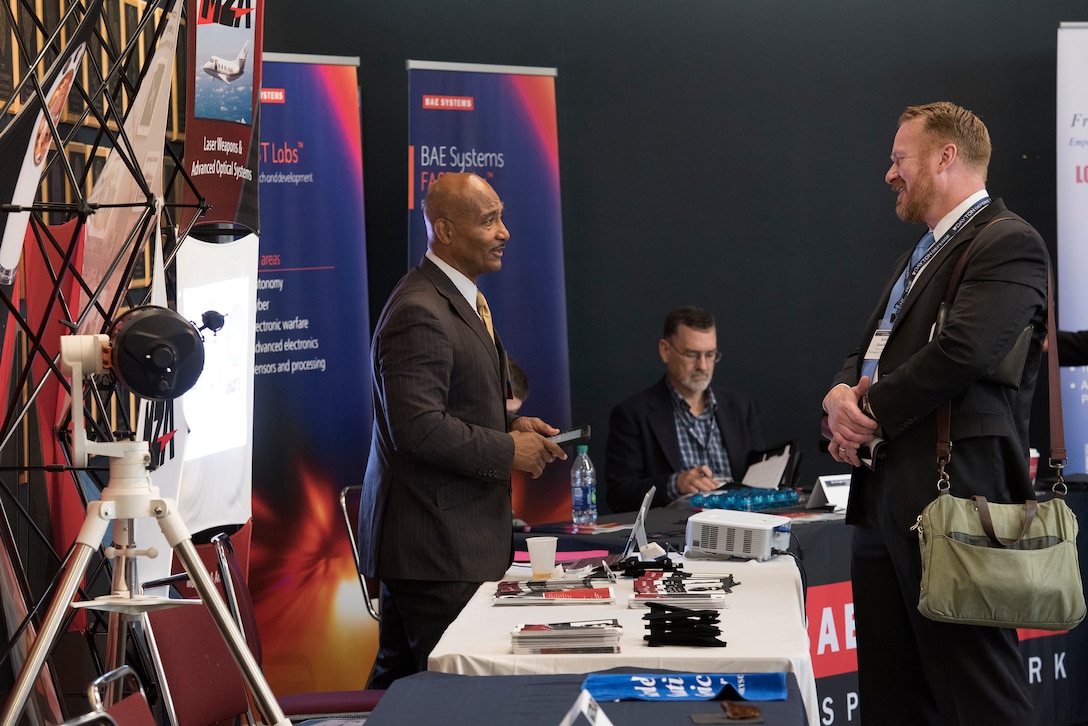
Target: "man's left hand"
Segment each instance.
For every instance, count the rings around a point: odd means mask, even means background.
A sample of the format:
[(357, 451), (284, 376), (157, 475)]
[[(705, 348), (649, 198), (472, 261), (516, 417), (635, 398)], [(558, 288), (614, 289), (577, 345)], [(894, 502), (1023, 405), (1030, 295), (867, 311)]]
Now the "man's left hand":
[(878, 423), (861, 409), (859, 404), (863, 396), (868, 393), (870, 382), (868, 376), (863, 376), (857, 386), (838, 385), (832, 388), (825, 397), (823, 404), (827, 417), (828, 433), (831, 433), (828, 450), (834, 460), (856, 466), (862, 466), (857, 449), (874, 438), (878, 429)]

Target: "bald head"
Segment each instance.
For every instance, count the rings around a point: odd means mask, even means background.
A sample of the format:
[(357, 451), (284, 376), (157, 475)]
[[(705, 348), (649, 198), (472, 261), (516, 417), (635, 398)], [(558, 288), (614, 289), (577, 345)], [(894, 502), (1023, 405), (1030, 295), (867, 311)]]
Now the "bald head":
[(474, 281), (478, 275), (501, 269), (503, 251), (509, 234), (502, 221), (503, 204), (494, 190), (482, 177), (469, 173), (445, 173), (429, 187), (423, 206), (428, 232), (428, 246), (433, 253)]
[(445, 173), (429, 186), (423, 205), (423, 209), (428, 230), (428, 242), (432, 243), (435, 238), (435, 224), (437, 220), (444, 219), (456, 221), (474, 213), (483, 197), (491, 196), (498, 198), (494, 191), (486, 181), (473, 173)]

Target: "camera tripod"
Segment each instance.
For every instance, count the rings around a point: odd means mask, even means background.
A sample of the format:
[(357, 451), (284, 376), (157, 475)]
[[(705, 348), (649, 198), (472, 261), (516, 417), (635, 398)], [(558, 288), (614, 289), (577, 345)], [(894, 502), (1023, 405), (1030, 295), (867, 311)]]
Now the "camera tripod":
[[(186, 605), (167, 598), (142, 596), (133, 580), (135, 568), (129, 565), (139, 556), (154, 556), (154, 552), (138, 551), (132, 538), (134, 519), (153, 517), (181, 562), (238, 664), (260, 711), (271, 725), (284, 726), (289, 724), (237, 625), (202, 562), (173, 499), (159, 497), (157, 488), (152, 485), (146, 468), (150, 458), (147, 442), (139, 441), (105, 445), (121, 449), (110, 463), (110, 477), (99, 501), (89, 503), (85, 519), (67, 560), (63, 577), (0, 718), (1, 726), (14, 726), (32, 688), (33, 683), (55, 641), (69, 607), (100, 607), (111, 612), (106, 663), (110, 669), (123, 665), (125, 634), (118, 614), (135, 614), (158, 608)], [(115, 558), (111, 595), (80, 603), (73, 602), (92, 555), (99, 547), (111, 522), (115, 522), (113, 554)]]
[[(155, 518), (170, 548), (178, 557), (234, 657), (265, 722), (273, 726), (287, 726), (291, 723), (284, 715), (244, 637), (199, 556), (174, 499), (160, 497), (147, 468), (151, 458), (147, 441), (87, 442), (84, 429), (82, 382), (84, 364), (91, 366), (93, 372), (101, 372), (102, 348), (109, 340), (104, 336), (63, 336), (61, 342), (61, 364), (72, 372), (72, 401), (73, 458), (78, 465), (85, 466), (88, 452), (109, 456), (109, 480), (98, 501), (90, 502), (81, 528), (65, 562), (63, 576), (0, 717), (0, 726), (14, 726), (28, 699), (34, 682), (55, 642), (69, 607), (93, 607), (110, 611), (106, 660), (108, 670), (123, 665), (126, 636), (120, 614), (133, 615), (165, 607), (200, 606), (174, 599), (145, 596), (135, 578), (135, 558), (142, 556), (155, 557), (158, 553), (152, 550), (137, 550), (132, 528), (136, 519)], [(88, 601), (74, 601), (93, 554), (100, 546), (111, 521), (114, 525), (114, 545), (105, 552), (114, 559), (111, 594)]]

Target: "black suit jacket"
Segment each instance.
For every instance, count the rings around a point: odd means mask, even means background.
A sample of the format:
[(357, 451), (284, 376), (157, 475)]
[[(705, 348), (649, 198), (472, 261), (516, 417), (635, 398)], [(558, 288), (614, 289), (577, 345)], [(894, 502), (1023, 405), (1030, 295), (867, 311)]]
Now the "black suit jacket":
[[(607, 486), (606, 498), (610, 508), (615, 512), (637, 510), (650, 486), (657, 486), (652, 506), (668, 505), (667, 482), (671, 475), (683, 469), (670, 391), (664, 376), (659, 382), (615, 406), (612, 412), (606, 452), (605, 478)], [(717, 404), (717, 421), (734, 479), (740, 481), (747, 467), (747, 458), (750, 451), (763, 448), (764, 444), (754, 401), (742, 392), (711, 384)]]
[[(951, 435), (953, 445), (949, 467), (952, 494), (959, 496), (983, 495), (996, 502), (1020, 502), (1033, 495), (1028, 473), (1028, 423), (1046, 326), (1046, 294), (1049, 257), (1041, 236), (1027, 223), (1007, 210), (1001, 200), (994, 200), (948, 243), (919, 276), (897, 318), (880, 359), (879, 376), (868, 397), (886, 440), (874, 469), (854, 469), (846, 521), (872, 524), (878, 495), (883, 491), (896, 526), (905, 535), (927, 503), (936, 496), (936, 409), (947, 400), (952, 402)], [(893, 283), (907, 263), (908, 253), (900, 259), (861, 335), (858, 348), (846, 360), (834, 382), (856, 385), (864, 352), (883, 313)], [(1034, 334), (1018, 390), (985, 381), (1011, 348), (1024, 327), (1033, 324)], [(955, 265), (968, 242), (975, 238), (946, 326), (934, 341), (929, 338)]]
[(505, 408), (505, 355), (489, 336), (481, 319), (445, 274), (426, 258), (395, 287), (378, 321), (372, 344), (374, 419), (371, 448), (364, 481), (359, 528), (360, 556), (365, 574), (382, 578), (478, 582), (500, 579), (512, 560), (510, 476), (515, 444), (507, 432), (510, 419)]
[(1079, 366), (1088, 365), (1088, 330), (1075, 331), (1066, 331), (1058, 330), (1057, 339), (1059, 362), (1061, 366)]

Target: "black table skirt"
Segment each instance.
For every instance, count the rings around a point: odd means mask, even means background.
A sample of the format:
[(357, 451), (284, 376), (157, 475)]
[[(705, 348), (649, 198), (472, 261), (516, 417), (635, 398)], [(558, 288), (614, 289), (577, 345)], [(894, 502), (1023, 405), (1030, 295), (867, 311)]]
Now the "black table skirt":
[[(477, 726), (485, 724), (554, 726), (559, 723), (578, 697), (585, 674), (503, 676), (468, 676), (434, 672), (424, 672), (394, 682), (367, 720), (367, 726), (402, 726), (406, 724), (442, 724), (446, 726)], [(617, 726), (692, 726), (691, 714), (702, 713), (723, 715), (721, 704), (716, 701), (685, 701), (673, 702), (621, 701), (600, 703), (606, 716)], [(751, 702), (762, 708), (764, 726), (807, 726), (807, 716), (793, 673), (787, 675), (788, 700), (771, 702)], [(622, 668), (607, 672), (640, 672), (640, 669)]]

